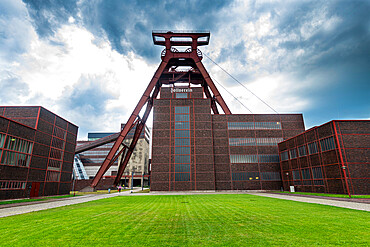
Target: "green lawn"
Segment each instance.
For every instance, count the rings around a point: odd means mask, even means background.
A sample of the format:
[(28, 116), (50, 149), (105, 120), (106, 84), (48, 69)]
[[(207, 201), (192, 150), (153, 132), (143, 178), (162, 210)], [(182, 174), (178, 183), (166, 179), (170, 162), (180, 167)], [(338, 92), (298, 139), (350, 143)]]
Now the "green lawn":
[[(280, 191), (274, 191), (274, 193), (282, 193), (296, 195), (311, 195), (316, 196), (333, 197), (344, 198), (348, 198), (350, 197), (346, 194), (336, 194), (318, 193), (302, 192), (298, 192)], [(351, 195), (351, 198), (355, 198), (370, 199), (370, 195)]]
[(369, 228), (370, 216), (369, 212), (353, 210), (321, 205), (282, 200), (243, 194), (237, 195), (165, 195), (122, 196), (22, 215), (0, 218), (0, 246), (252, 246), (311, 246), (315, 245), (328, 246), (332, 245), (363, 246), (370, 245), (370, 233)]

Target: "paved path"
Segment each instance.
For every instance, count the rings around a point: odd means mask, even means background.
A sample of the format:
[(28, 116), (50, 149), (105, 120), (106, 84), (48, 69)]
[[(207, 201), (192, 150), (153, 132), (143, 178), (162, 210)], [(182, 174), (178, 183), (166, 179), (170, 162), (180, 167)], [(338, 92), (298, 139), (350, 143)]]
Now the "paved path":
[(337, 200), (333, 199), (314, 198), (310, 197), (294, 196), (281, 194), (259, 193), (247, 193), (249, 194), (273, 198), (288, 200), (303, 202), (309, 203), (313, 203), (326, 205), (340, 207), (359, 210), (368, 211), (370, 211), (370, 204), (364, 203)]
[[(33, 203), (28, 205), (9, 207), (0, 209), (0, 218), (15, 215), (27, 213), (37, 211), (60, 207), (64, 206), (77, 204), (97, 200), (107, 198), (124, 195), (130, 195), (130, 190), (125, 191), (120, 192), (122, 193), (101, 194), (95, 195), (97, 194), (84, 195), (86, 196), (69, 197), (62, 200), (55, 200), (49, 202), (47, 201), (43, 201), (39, 203)], [(136, 188), (133, 190), (141, 190), (141, 188)]]

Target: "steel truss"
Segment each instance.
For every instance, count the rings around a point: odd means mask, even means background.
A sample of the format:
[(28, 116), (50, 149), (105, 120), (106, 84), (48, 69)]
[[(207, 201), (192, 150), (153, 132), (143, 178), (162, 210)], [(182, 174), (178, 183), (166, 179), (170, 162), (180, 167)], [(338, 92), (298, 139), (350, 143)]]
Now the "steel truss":
[[(211, 100), (211, 108), (214, 114), (219, 114), (217, 103), (225, 114), (232, 114), (209, 75), (201, 61), (203, 57), (201, 52), (197, 46), (208, 45), (210, 36), (210, 32), (180, 32), (182, 31), (173, 32), (153, 31), (152, 34), (154, 44), (165, 46), (161, 54), (162, 61), (159, 66), (145, 91), (121, 132), (110, 136), (76, 148), (76, 154), (102, 145), (108, 143), (115, 141), (110, 151), (101, 166), (90, 186), (94, 188), (96, 187), (106, 172), (117, 159), (121, 155), (119, 168), (113, 186), (117, 186), (129, 161), (149, 115), (152, 109), (154, 99), (156, 99), (160, 91), (161, 85), (173, 85), (177, 83), (197, 84), (202, 86), (204, 90), (205, 96)], [(135, 132), (132, 140), (130, 146), (123, 145), (123, 142), (130, 131), (135, 127)], [(146, 104), (146, 108), (142, 118), (138, 115)]]

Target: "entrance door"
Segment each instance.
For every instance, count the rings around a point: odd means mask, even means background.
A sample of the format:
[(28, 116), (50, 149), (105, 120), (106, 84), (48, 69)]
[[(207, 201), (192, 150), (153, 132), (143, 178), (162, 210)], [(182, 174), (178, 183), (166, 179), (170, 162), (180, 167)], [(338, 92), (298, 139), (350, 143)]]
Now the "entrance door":
[(39, 194), (40, 182), (32, 182), (32, 185), (30, 195), (31, 199), (33, 197), (38, 197)]

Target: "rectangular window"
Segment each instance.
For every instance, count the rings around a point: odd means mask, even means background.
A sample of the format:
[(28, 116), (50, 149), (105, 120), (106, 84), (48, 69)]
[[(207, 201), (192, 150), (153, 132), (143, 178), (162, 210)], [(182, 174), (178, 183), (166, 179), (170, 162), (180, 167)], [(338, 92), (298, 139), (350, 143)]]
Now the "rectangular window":
[(293, 170), (293, 179), (296, 180), (300, 180), (300, 174), (299, 170)]
[(50, 153), (50, 157), (52, 158), (61, 160), (63, 156), (63, 151), (61, 150), (56, 149), (52, 148), (51, 147)]
[(30, 160), (30, 155), (28, 155), (11, 151), (4, 151), (3, 156), (2, 154), (1, 162), (2, 164), (18, 166), (29, 166)]
[(0, 190), (8, 190), (21, 189), (25, 189), (26, 183), (27, 182), (11, 181), (0, 181)]
[(231, 130), (239, 130), (250, 129), (254, 129), (254, 122), (228, 122), (228, 129)]
[(283, 138), (229, 138), (229, 145), (232, 146), (256, 146), (254, 145), (261, 146), (274, 146), (278, 144), (279, 142), (283, 141)]
[(289, 159), (288, 151), (285, 151), (280, 153), (281, 159), (281, 161), (285, 161)]
[(255, 129), (281, 129), (281, 123), (279, 122), (255, 122)]
[(318, 152), (317, 143), (315, 142), (311, 142), (313, 143), (309, 143), (308, 146), (308, 150), (309, 154), (314, 154)]
[(175, 172), (190, 172), (190, 164), (175, 164)]
[(61, 139), (65, 140), (66, 134), (66, 130), (60, 128), (55, 126), (53, 135)]
[(175, 181), (190, 181), (190, 173), (175, 173)]
[(188, 106), (184, 106), (186, 107), (175, 107), (175, 113), (186, 114), (186, 113), (190, 113), (190, 107)]
[(175, 138), (180, 137), (190, 137), (190, 131), (188, 130), (175, 130)]
[(0, 148), (2, 148), (4, 144), (5, 138), (5, 134), (1, 134), (0, 132)]
[(279, 156), (277, 155), (259, 155), (259, 162), (262, 163), (279, 163)]
[(292, 159), (297, 158), (297, 154), (296, 149), (291, 149), (292, 150), (289, 150), (291, 160)]
[(231, 163), (235, 164), (236, 163), (257, 163), (257, 155), (230, 155), (230, 159)]
[(62, 140), (55, 137), (53, 137), (52, 140), (52, 147), (55, 147), (60, 149), (64, 149), (64, 144), (66, 143)]
[(176, 138), (175, 141), (175, 146), (190, 146), (190, 138)]
[(262, 175), (262, 180), (271, 181), (281, 181), (281, 177), (279, 172), (263, 172), (261, 173)]
[(189, 121), (189, 114), (176, 114), (175, 117), (175, 121), (177, 121), (184, 122)]
[(232, 146), (255, 146), (256, 144), (255, 138), (229, 138), (229, 145)]
[(50, 159), (49, 158), (48, 169), (49, 170), (60, 171), (61, 167), (61, 164), (62, 162), (58, 160)]
[(175, 163), (178, 163), (187, 164), (191, 163), (191, 159), (190, 155), (176, 155), (175, 158)]
[(190, 125), (189, 122), (175, 122), (175, 129), (190, 129)]
[(175, 147), (175, 154), (190, 154), (191, 152), (191, 151), (190, 147)]
[(33, 143), (32, 143), (28, 141), (11, 136), (8, 135), (6, 139), (4, 148), (10, 150), (18, 152), (28, 153), (31, 154), (32, 150)]
[(325, 151), (332, 150), (336, 148), (335, 144), (334, 139), (333, 137), (330, 137), (320, 140), (320, 143), (322, 152)]
[(188, 94), (186, 93), (176, 93), (175, 96), (175, 98), (188, 98)]
[(301, 170), (302, 172), (302, 176), (303, 180), (310, 180), (311, 178), (310, 174), (310, 170), (308, 169), (303, 169)]
[(298, 153), (299, 157), (302, 157), (307, 155), (306, 151), (306, 147), (304, 144), (303, 146), (299, 146), (298, 149)]
[(232, 180), (235, 181), (247, 181), (258, 180), (260, 179), (259, 174), (259, 172), (234, 172), (236, 173), (232, 173)]

